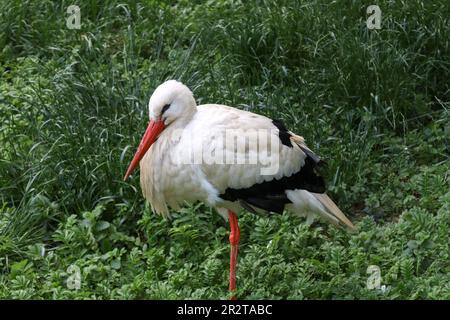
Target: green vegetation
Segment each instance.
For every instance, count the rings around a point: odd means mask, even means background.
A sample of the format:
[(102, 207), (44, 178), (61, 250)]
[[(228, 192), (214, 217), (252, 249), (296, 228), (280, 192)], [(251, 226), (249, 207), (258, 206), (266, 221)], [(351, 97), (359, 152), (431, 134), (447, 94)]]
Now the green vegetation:
[[(173, 214), (171, 221), (152, 214), (141, 196), (137, 175), (125, 183), (121, 179), (147, 122), (147, 101), (155, 87), (168, 78), (180, 79), (194, 90), (198, 103), (217, 102), (282, 119), (294, 131), (306, 137), (310, 147), (327, 160), (326, 175), (331, 196), (356, 223), (359, 231), (353, 235), (319, 222), (307, 227), (302, 219), (286, 215), (263, 217), (246, 214), (240, 221), (242, 237), (237, 275), (239, 298), (340, 299), (450, 299), (449, 227), (450, 223), (450, 182), (449, 178), (450, 94), (450, 8), (447, 0), (377, 1), (382, 11), (382, 30), (366, 29), (366, 5), (360, 2), (298, 1), (149, 1), (142, 5), (132, 1), (77, 1), (81, 11), (81, 30), (66, 28), (67, 8), (73, 1), (0, 0), (0, 298), (65, 298), (124, 299), (227, 298), (229, 245), (227, 223), (210, 209), (198, 203)], [(366, 289), (369, 264), (380, 267), (383, 289)], [(81, 289), (75, 290), (66, 284), (74, 279), (73, 265), (81, 269)]]

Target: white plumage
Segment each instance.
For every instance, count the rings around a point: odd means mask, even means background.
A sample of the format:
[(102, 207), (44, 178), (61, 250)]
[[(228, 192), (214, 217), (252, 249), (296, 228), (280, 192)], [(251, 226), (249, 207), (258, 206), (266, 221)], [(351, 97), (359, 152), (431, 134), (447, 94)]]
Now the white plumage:
[(303, 138), (287, 130), (280, 121), (272, 120), (264, 116), (218, 104), (208, 104), (197, 106), (191, 91), (180, 82), (170, 80), (160, 85), (155, 91), (149, 101), (150, 122), (137, 151), (125, 175), (125, 180), (140, 162), (141, 170), (140, 180), (143, 193), (155, 212), (167, 216), (170, 208), (177, 210), (183, 203), (201, 201), (215, 208), (224, 218), (229, 220), (231, 228), (230, 241), (232, 245), (230, 271), (230, 290), (235, 290), (235, 270), (239, 237), (239, 230), (236, 213), (242, 208), (255, 213), (267, 211), (279, 213), (286, 211), (294, 214), (306, 216), (310, 222), (316, 215), (336, 225), (341, 224), (353, 230), (353, 225), (326, 194), (323, 180), (315, 171), (322, 161), (306, 145)]
[[(264, 116), (222, 105), (210, 104), (196, 106), (190, 90), (179, 82), (172, 80), (164, 83), (156, 89), (149, 103), (150, 118), (158, 119), (164, 106), (171, 105), (164, 113), (166, 127), (159, 136), (140, 162), (141, 172), (141, 186), (145, 197), (150, 203), (154, 211), (167, 216), (170, 207), (176, 210), (185, 202), (201, 201), (216, 208), (225, 208), (238, 212), (241, 206), (239, 201), (225, 201), (219, 197), (227, 188), (244, 189), (259, 183), (290, 176), (300, 170), (304, 164), (306, 155), (300, 147), (307, 148), (302, 137), (290, 133), (293, 148), (279, 143), (279, 169), (275, 174), (261, 175), (262, 159), (267, 153), (260, 153), (257, 164), (222, 164), (192, 163), (193, 154), (201, 154), (206, 146), (222, 147), (225, 161), (227, 152), (249, 159), (249, 152), (258, 152), (258, 150), (246, 150), (238, 145), (246, 142), (237, 140), (233, 150), (227, 150), (221, 141), (228, 130), (240, 130), (245, 133), (251, 131), (255, 132), (262, 129), (267, 131), (268, 141), (272, 138), (278, 140), (279, 129), (273, 124), (272, 120)], [(341, 222), (348, 225), (349, 220), (334, 216), (313, 194), (305, 190), (287, 189), (286, 196), (292, 203), (286, 205), (286, 210), (296, 214), (312, 217), (318, 215), (335, 224)]]

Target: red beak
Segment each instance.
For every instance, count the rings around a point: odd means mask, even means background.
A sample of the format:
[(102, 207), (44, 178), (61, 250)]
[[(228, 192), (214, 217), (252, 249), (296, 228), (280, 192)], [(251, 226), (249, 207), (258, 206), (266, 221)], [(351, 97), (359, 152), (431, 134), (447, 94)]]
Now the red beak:
[(143, 136), (136, 152), (128, 168), (124, 177), (124, 182), (135, 169), (147, 151), (150, 147), (155, 141), (159, 135), (165, 128), (164, 121), (162, 120), (155, 121), (151, 119)]

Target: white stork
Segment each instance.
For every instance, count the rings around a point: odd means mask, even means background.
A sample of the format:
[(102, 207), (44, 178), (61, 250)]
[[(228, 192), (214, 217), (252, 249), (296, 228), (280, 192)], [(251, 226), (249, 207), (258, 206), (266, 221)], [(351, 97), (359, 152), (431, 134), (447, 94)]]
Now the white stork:
[[(229, 288), (232, 294), (235, 290), (235, 274), (240, 233), (237, 216), (242, 208), (252, 212), (264, 212), (281, 213), (285, 210), (294, 214), (305, 216), (310, 220), (316, 216), (336, 225), (343, 225), (350, 229), (355, 228), (342, 212), (326, 194), (323, 178), (318, 175), (315, 169), (322, 161), (306, 146), (303, 138), (287, 130), (280, 121), (270, 119), (264, 116), (222, 105), (214, 104), (197, 105), (192, 93), (186, 85), (174, 80), (169, 80), (160, 85), (154, 92), (149, 101), (149, 124), (125, 175), (125, 181), (140, 162), (140, 181), (143, 194), (150, 203), (153, 211), (159, 214), (168, 215), (169, 207), (177, 211), (183, 202), (191, 202), (201, 201), (214, 208), (229, 222), (231, 230), (229, 237), (231, 247)], [(269, 169), (270, 159), (273, 163)]]

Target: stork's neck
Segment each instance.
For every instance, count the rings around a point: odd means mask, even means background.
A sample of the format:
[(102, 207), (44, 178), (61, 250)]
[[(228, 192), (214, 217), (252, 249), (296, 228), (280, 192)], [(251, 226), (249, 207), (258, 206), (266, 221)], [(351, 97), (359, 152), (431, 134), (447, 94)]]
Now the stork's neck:
[(193, 118), (197, 112), (197, 106), (195, 105), (193, 106), (188, 107), (190, 108), (185, 108), (183, 113), (181, 117), (180, 117), (174, 121), (167, 127), (166, 131), (175, 129), (182, 129), (186, 127)]

